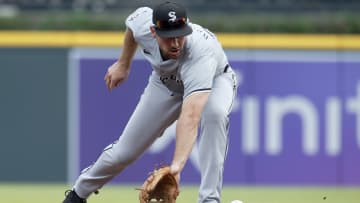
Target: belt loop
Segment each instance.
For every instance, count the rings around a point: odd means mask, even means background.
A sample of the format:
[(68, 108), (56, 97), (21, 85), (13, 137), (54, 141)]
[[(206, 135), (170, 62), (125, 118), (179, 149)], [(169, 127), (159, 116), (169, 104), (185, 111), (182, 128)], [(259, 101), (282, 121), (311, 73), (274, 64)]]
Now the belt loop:
[(225, 68), (224, 66), (224, 71), (222, 72), (226, 73), (228, 71), (229, 65), (230, 64), (226, 64)]

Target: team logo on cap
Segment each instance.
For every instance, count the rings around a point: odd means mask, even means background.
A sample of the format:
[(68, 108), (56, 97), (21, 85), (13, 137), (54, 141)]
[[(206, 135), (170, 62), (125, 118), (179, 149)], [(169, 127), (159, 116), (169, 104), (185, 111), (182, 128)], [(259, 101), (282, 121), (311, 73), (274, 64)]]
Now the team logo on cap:
[(175, 11), (171, 11), (168, 13), (169, 19), (168, 21), (172, 23), (174, 23), (175, 22), (177, 17), (176, 16), (176, 12)]

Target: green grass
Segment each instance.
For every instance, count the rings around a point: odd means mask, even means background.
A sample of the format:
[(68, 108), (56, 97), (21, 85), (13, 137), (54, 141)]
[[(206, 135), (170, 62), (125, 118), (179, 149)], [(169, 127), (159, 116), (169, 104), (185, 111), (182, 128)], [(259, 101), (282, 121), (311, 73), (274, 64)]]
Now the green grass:
[[(229, 203), (235, 199), (241, 200), (245, 203), (360, 203), (360, 187), (262, 187), (224, 186), (222, 203)], [(62, 184), (12, 184), (0, 183), (0, 203), (61, 203), (64, 197), (64, 192), (69, 186)], [(137, 196), (138, 191), (134, 189), (138, 185), (128, 186), (120, 186), (108, 185), (103, 188), (98, 195), (94, 195), (89, 198), (89, 203), (134, 203), (138, 202)], [(197, 195), (197, 186), (182, 186), (180, 195), (178, 199), (177, 203), (196, 203)]]

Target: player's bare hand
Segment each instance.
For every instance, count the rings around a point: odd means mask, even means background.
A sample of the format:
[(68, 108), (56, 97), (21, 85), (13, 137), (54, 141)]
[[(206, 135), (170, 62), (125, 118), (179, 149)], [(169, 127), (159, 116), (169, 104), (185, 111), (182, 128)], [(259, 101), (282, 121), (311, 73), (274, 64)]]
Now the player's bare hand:
[(116, 87), (120, 84), (125, 80), (126, 80), (129, 74), (128, 69), (121, 66), (121, 64), (117, 61), (109, 67), (106, 74), (105, 75), (104, 79), (107, 87), (110, 91), (111, 90)]

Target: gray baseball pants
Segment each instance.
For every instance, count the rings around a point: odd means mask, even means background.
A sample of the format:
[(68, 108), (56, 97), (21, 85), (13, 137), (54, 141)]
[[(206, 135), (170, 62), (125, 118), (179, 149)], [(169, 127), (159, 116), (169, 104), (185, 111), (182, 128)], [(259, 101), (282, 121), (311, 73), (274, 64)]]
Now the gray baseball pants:
[[(76, 181), (73, 187), (77, 194), (83, 198), (88, 198), (90, 194), (99, 189), (129, 165), (142, 155), (147, 148), (179, 117), (183, 99), (182, 95), (172, 94), (161, 82), (157, 74), (153, 72), (137, 106), (120, 137), (117, 141), (105, 148), (103, 152), (92, 166), (84, 169)], [(226, 156), (228, 143), (228, 137), (229, 115), (236, 92), (236, 80), (235, 75), (231, 69), (229, 71), (218, 76), (214, 80), (213, 87), (207, 103), (203, 112), (200, 125), (199, 152), (199, 157), (201, 177), (201, 181), (198, 200), (199, 203), (220, 203), (221, 193), (223, 178), (223, 167)]]

